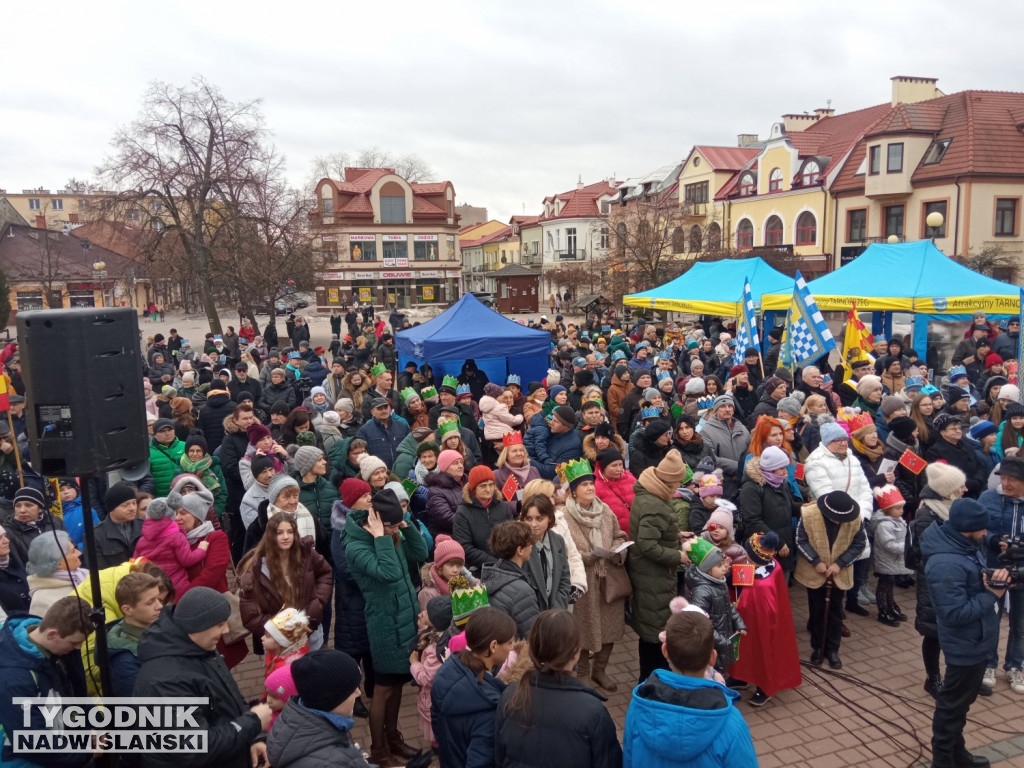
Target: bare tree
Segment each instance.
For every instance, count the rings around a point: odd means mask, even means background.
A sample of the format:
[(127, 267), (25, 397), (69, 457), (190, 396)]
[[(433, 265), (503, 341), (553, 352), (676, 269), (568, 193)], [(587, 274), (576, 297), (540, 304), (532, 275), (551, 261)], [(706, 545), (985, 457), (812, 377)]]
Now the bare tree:
[(1007, 280), (1012, 278), (1018, 266), (1018, 262), (1015, 257), (1005, 252), (1001, 245), (991, 245), (976, 251), (972, 249), (965, 255), (954, 255), (952, 259), (974, 271), (987, 276)]
[(431, 178), (435, 174), (430, 165), (421, 157), (414, 153), (398, 155), (389, 150), (374, 146), (360, 150), (354, 157), (344, 152), (337, 152), (314, 157), (311, 170), (304, 188), (311, 190), (320, 179), (327, 178), (340, 181), (344, 180), (345, 167), (374, 168), (392, 168), (400, 176), (411, 182), (420, 182)]
[(230, 201), (231, 188), (237, 191), (259, 183), (259, 172), (268, 152), (264, 145), (266, 132), (258, 101), (229, 102), (216, 87), (198, 77), (188, 87), (178, 87), (155, 81), (147, 91), (140, 116), (130, 125), (120, 129), (112, 141), (114, 152), (97, 171), (99, 176), (109, 188), (121, 190), (117, 197), (123, 209), (146, 200), (149, 214), (156, 235), (157, 246), (169, 237), (179, 243), (213, 333), (222, 332), (215, 301), (214, 242), (218, 232), (240, 213)]
[(70, 193), (79, 194), (94, 194), (99, 190), (99, 186), (96, 182), (86, 179), (79, 179), (71, 176), (64, 186), (64, 190)]

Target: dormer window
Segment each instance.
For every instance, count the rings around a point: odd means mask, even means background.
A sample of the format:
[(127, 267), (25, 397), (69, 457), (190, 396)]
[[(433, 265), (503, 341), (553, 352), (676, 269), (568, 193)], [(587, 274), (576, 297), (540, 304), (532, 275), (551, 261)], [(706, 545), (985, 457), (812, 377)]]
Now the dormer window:
[(813, 186), (817, 184), (819, 180), (821, 170), (820, 165), (816, 160), (808, 160), (804, 165), (801, 175), (801, 186), (806, 187)]
[(952, 139), (948, 139), (934, 140), (927, 150), (922, 161), (922, 165), (930, 165), (940, 163), (947, 151), (951, 143)]
[(775, 168), (770, 172), (769, 183), (769, 192), (777, 192), (782, 190), (783, 173), (780, 168)]
[(745, 172), (740, 178), (739, 184), (738, 186), (739, 196), (744, 197), (756, 194), (756, 176), (751, 172)]
[(904, 143), (893, 143), (888, 145), (887, 150), (887, 173), (901, 173), (903, 170), (903, 163)]

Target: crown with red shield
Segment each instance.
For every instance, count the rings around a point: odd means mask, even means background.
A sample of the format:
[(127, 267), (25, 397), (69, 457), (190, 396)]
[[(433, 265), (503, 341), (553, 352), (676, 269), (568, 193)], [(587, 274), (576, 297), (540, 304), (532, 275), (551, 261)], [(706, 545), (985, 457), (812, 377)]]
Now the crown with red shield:
[(862, 412), (851, 419), (847, 421), (851, 433), (852, 433), (864, 427), (869, 426), (874, 424), (874, 420), (870, 414)]
[(875, 489), (874, 493), (876, 500), (879, 509), (886, 509), (897, 505), (901, 505), (906, 503), (902, 494), (898, 488), (892, 485), (886, 485)]
[(502, 443), (505, 448), (515, 445), (523, 445), (523, 437), (521, 433), (516, 431), (505, 433), (502, 438)]

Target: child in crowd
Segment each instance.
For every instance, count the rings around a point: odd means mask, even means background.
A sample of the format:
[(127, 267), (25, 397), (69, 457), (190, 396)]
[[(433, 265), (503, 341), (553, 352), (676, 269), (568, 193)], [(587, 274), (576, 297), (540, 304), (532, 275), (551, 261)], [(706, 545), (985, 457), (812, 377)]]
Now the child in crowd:
[(706, 612), (714, 625), (717, 657), (716, 668), (724, 675), (728, 676), (728, 671), (734, 661), (733, 638), (737, 633), (742, 636), (746, 634), (746, 626), (742, 618), (731, 602), (726, 581), (729, 568), (721, 551), (705, 538), (694, 538), (683, 545), (691, 565), (686, 569), (686, 582), (690, 595), (690, 603)]
[(423, 585), (419, 591), (418, 598), (421, 610), (425, 611), (429, 602), (434, 598), (440, 596), (450, 597), (449, 580), (461, 574), (465, 576), (470, 586), (477, 584), (476, 580), (465, 567), (465, 555), (463, 547), (448, 535), (440, 534), (437, 539), (434, 552), (434, 562), (430, 566), (423, 578)]
[(273, 670), (265, 678), (265, 700), (273, 712), (268, 730), (272, 728), (281, 712), (290, 698), (298, 694), (292, 675), (291, 665), (286, 664)]
[(885, 485), (874, 490), (877, 508), (870, 521), (870, 528), (873, 534), (875, 571), (877, 582), (875, 593), (878, 612), (878, 621), (894, 628), (907, 619), (894, 600), (894, 588), (896, 577), (912, 575), (913, 571), (905, 566), (904, 551), (908, 525), (902, 518), (906, 500), (894, 485)]
[(720, 504), (715, 509), (704, 526), (701, 536), (717, 547), (722, 553), (728, 566), (734, 563), (747, 563), (748, 559), (744, 548), (735, 541), (734, 537), (735, 531), (732, 511)]
[[(66, 530), (78, 549), (82, 550), (84, 539), (84, 520), (79, 483), (73, 478), (62, 478), (59, 483), (62, 512), (62, 519)], [(94, 527), (100, 523), (99, 515), (94, 508), (92, 515)]]
[(136, 545), (135, 558), (145, 557), (160, 567), (170, 579), (177, 594), (182, 595), (188, 590), (189, 583), (188, 568), (198, 564), (205, 559), (209, 541), (204, 539), (193, 551), (188, 540), (175, 521), (176, 508), (172, 508), (166, 498), (158, 498), (151, 501), (147, 508), (147, 518), (143, 524), (141, 537)]
[(287, 606), (265, 623), (262, 641), (265, 652), (265, 677), (280, 668), (291, 664), (309, 652), (308, 638), (310, 633), (308, 615), (303, 611)]
[(432, 598), (418, 617), (419, 634), (417, 638), (415, 647), (410, 655), (410, 672), (419, 688), (417, 703), (417, 708), (420, 715), (423, 738), (436, 748), (431, 725), (431, 689), (435, 676), (443, 661), (438, 655), (438, 642), (442, 635), (452, 624), (453, 614), (452, 602), (448, 594)]
[(129, 572), (118, 581), (115, 590), (115, 598), (121, 610), (123, 618), (110, 624), (107, 630), (107, 643), (109, 651), (110, 677), (113, 688), (112, 695), (119, 697), (131, 697), (140, 666), (137, 656), (140, 638), (145, 630), (159, 618), (162, 607), (160, 582), (156, 577), (144, 572)]
[(245, 454), (239, 462), (239, 473), (246, 488), (250, 487), (254, 481), (251, 463), (256, 456), (267, 456), (272, 462), (276, 475), (287, 471), (286, 463), (289, 459), (288, 452), (274, 440), (268, 428), (262, 424), (256, 423), (249, 426), (246, 432), (249, 444)]
[[(671, 670), (656, 669), (644, 683), (634, 690), (626, 718), (623, 739), (623, 768), (679, 768), (683, 766), (719, 766), (726, 768), (741, 766), (756, 766), (758, 762), (748, 727), (736, 705), (739, 694), (705, 677), (708, 666), (716, 665), (716, 633), (710, 619), (693, 610), (684, 610), (669, 617), (661, 650)], [(689, 734), (689, 738), (681, 739), (678, 734)]]

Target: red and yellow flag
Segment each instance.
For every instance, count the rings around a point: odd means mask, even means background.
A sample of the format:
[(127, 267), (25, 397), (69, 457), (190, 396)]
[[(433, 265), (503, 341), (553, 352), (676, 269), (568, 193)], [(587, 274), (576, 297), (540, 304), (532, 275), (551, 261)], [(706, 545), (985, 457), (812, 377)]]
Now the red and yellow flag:
[(5, 373), (0, 375), (0, 412), (9, 410), (10, 404), (9, 398), (10, 382), (8, 375)]
[(852, 363), (862, 359), (874, 364), (874, 358), (871, 353), (873, 349), (874, 341), (873, 336), (867, 329), (857, 314), (855, 302), (848, 314), (844, 339), (843, 366), (852, 372)]

